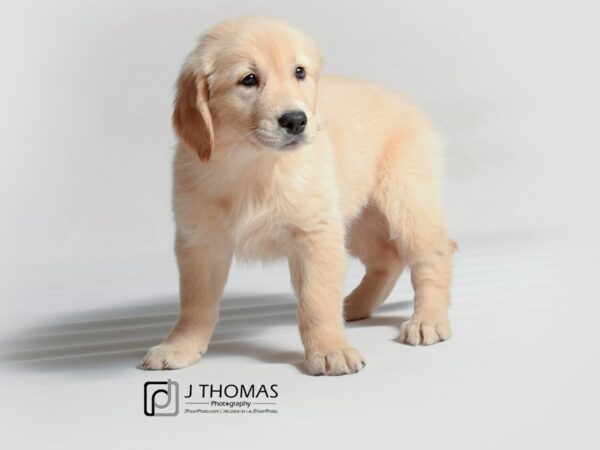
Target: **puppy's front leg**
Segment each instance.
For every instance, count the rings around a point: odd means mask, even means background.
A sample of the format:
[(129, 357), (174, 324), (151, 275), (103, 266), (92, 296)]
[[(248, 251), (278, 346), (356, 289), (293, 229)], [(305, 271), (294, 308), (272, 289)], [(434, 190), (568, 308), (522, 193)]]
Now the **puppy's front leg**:
[(174, 369), (186, 367), (198, 361), (207, 348), (218, 319), (218, 307), (228, 275), (233, 255), (232, 246), (224, 239), (218, 239), (200, 244), (190, 244), (178, 235), (176, 239), (176, 253), (180, 277), (180, 315), (177, 323), (163, 342), (149, 350), (143, 362), (143, 367), (147, 369)]
[(289, 257), (289, 261), (292, 283), (299, 301), (298, 314), (299, 328), (305, 351), (307, 371), (313, 375), (339, 375), (358, 372), (365, 364), (362, 355), (347, 342), (343, 325), (343, 298), (342, 293), (345, 268), (345, 257), (342, 231), (333, 227), (329, 229), (310, 233), (298, 233)]

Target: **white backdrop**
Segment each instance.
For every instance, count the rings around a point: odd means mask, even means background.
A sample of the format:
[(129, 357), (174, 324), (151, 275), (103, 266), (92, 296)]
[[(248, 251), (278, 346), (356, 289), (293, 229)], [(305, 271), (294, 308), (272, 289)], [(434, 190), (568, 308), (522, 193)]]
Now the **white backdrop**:
[[(255, 443), (263, 448), (313, 448), (316, 441), (331, 448), (378, 448), (378, 444), (425, 448), (504, 448), (516, 446), (592, 446), (598, 400), (597, 295), (590, 287), (597, 277), (597, 240), (588, 240), (598, 229), (599, 106), (598, 15), (593, 2), (515, 1), (301, 0), (182, 0), (26, 1), (0, 2), (0, 355), (3, 438), (13, 448), (141, 448), (181, 447), (184, 442), (207, 448), (237, 448)], [(347, 326), (350, 339), (365, 355), (370, 365), (359, 375), (329, 379), (309, 377), (301, 373), (302, 350), (295, 326), (293, 299), (285, 267), (234, 267), (225, 295), (223, 316), (207, 355), (197, 366), (167, 374), (146, 373), (135, 368), (149, 346), (160, 342), (177, 315), (177, 276), (172, 252), (173, 224), (170, 209), (170, 165), (175, 141), (170, 124), (173, 85), (181, 63), (201, 32), (221, 20), (247, 14), (279, 16), (311, 33), (322, 46), (327, 71), (379, 82), (406, 93), (431, 114), (445, 141), (447, 162), (445, 199), (453, 237), (459, 240), (451, 315), (455, 337), (449, 342), (428, 348), (411, 348), (395, 342), (400, 322), (410, 314), (412, 296), (406, 276), (374, 319)], [(181, 417), (157, 422), (142, 415), (142, 383), (169, 376), (181, 383), (280, 383), (280, 415), (265, 418)], [(562, 250), (573, 237), (586, 239), (583, 254)], [(362, 277), (362, 268), (353, 262), (347, 275), (348, 290)]]
[(446, 200), (452, 232), (457, 237), (540, 232), (567, 226), (583, 197), (573, 193), (593, 178), (599, 148), (587, 140), (597, 126), (598, 90), (592, 88), (600, 78), (595, 58), (594, 15), (574, 3), (567, 9), (552, 2), (342, 1), (281, 2), (272, 0), (240, 1), (76, 1), (3, 3), (1, 18), (0, 122), (2, 142), (0, 157), (0, 192), (2, 204), (0, 255), (2, 265), (9, 268), (102, 264), (171, 258), (172, 223), (170, 212), (170, 163), (174, 139), (170, 124), (173, 84), (181, 62), (203, 30), (220, 20), (249, 13), (280, 16), (311, 33), (321, 43), (327, 71), (377, 81), (406, 93), (430, 112), (446, 142), (447, 176)]

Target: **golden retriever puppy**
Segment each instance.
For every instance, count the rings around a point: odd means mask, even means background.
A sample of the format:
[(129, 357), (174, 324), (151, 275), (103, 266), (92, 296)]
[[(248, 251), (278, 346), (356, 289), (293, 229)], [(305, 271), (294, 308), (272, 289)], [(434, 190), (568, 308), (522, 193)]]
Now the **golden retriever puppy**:
[[(207, 32), (186, 60), (179, 76), (172, 123), (179, 139), (174, 164), (174, 210), (176, 221), (175, 247), (180, 276), (181, 311), (178, 321), (163, 343), (150, 349), (142, 365), (148, 369), (177, 369), (196, 363), (207, 348), (218, 318), (219, 305), (233, 256), (246, 260), (287, 258), (298, 305), (299, 332), (305, 349), (306, 369), (310, 374), (337, 375), (358, 372), (365, 365), (362, 355), (347, 342), (343, 321), (365, 319), (387, 298), (405, 266), (409, 265), (416, 298), (413, 317), (401, 325), (400, 341), (413, 345), (432, 344), (450, 337), (448, 314), (453, 242), (448, 239), (440, 201), (438, 141), (426, 118), (402, 96), (374, 85), (345, 78), (320, 75), (322, 62), (317, 47), (309, 37), (277, 19), (245, 18), (224, 23)], [(367, 272), (357, 288), (343, 299), (346, 248), (364, 263)]]

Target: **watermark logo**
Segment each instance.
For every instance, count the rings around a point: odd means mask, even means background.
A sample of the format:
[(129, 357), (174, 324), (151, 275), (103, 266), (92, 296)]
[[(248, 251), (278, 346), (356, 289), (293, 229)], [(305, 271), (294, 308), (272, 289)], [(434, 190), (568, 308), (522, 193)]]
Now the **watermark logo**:
[(278, 413), (277, 402), (279, 395), (279, 386), (275, 384), (189, 384), (181, 390), (178, 382), (169, 379), (165, 381), (149, 381), (144, 384), (144, 415), (149, 416), (176, 416), (180, 413), (185, 414), (242, 414), (246, 415), (255, 414), (262, 414), (269, 415)]
[(169, 379), (166, 381), (149, 381), (144, 384), (144, 412), (146, 416), (176, 416), (179, 412), (179, 384)]

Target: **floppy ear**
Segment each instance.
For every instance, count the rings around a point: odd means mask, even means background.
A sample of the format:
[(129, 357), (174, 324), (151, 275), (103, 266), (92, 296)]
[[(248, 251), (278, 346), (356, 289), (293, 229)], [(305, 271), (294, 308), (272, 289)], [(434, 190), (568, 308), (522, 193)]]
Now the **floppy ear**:
[(196, 152), (201, 160), (205, 162), (209, 160), (214, 146), (214, 135), (211, 115), (208, 106), (208, 87), (204, 76), (197, 76), (191, 71), (184, 71), (180, 74), (177, 84), (177, 88), (172, 119), (173, 126), (182, 144), (186, 147)]

